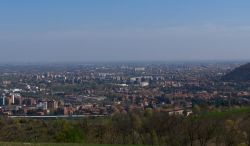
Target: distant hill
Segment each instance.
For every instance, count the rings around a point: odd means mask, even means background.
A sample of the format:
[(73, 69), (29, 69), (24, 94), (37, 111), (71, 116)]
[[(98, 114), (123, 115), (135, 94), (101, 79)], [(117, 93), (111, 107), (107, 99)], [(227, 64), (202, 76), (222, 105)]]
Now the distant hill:
[(250, 81), (250, 63), (248, 63), (246, 64), (241, 66), (235, 69), (224, 76), (223, 75), (222, 80), (227, 81), (246, 82)]

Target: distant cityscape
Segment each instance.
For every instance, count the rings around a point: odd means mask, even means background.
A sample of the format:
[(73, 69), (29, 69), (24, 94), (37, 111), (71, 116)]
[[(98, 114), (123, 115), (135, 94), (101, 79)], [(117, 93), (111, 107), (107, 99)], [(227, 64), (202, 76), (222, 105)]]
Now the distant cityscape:
[(208, 108), (250, 105), (250, 96), (249, 83), (245, 82), (240, 83), (224, 81), (220, 79), (229, 72), (243, 64), (242, 62), (224, 62), (216, 63), (210, 62), (206, 63), (201, 63), (137, 63), (75, 64), (65, 65), (61, 64), (39, 65), (0, 65), (0, 114), (4, 116), (16, 117), (21, 116), (48, 117), (59, 116), (63, 117), (72, 116), (107, 116), (116, 113), (127, 113), (133, 111), (142, 111), (149, 109), (165, 112), (169, 114), (179, 114), (188, 116), (194, 112), (196, 106), (205, 106)]

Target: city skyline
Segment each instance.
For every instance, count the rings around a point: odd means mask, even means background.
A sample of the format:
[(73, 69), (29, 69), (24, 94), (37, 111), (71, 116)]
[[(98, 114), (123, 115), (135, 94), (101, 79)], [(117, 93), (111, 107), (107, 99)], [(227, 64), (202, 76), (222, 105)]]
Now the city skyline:
[(184, 2), (159, 0), (155, 1), (148, 0), (142, 1), (127, 0), (118, 2), (114, 0), (101, 1), (95, 0), (74, 1), (62, 0), (48, 1), (50, 0), (38, 1), (27, 0), (23, 1), (12, 0), (12, 1), (0, 1), (0, 45), (1, 51), (0, 58), (0, 62), (59, 62), (126, 61), (181, 61), (208, 60), (249, 60), (250, 56), (249, 42), (250, 22), (248, 17), (250, 2), (243, 0), (236, 2), (232, 0), (210, 1), (202, 1), (193, 0)]

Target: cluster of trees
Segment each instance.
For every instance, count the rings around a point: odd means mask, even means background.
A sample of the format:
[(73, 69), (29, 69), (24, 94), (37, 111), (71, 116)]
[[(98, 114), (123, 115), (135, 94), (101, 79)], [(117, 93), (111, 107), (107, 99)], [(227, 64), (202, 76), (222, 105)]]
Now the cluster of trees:
[(248, 112), (239, 110), (239, 112), (235, 111), (221, 112), (215, 112), (199, 116), (193, 116), (187, 117), (175, 115), (170, 116), (163, 112), (157, 112), (147, 111), (143, 113), (119, 114), (107, 119), (103, 119), (94, 124), (89, 121), (86, 131), (86, 142), (91, 143), (127, 144), (134, 144), (179, 146), (195, 146), (218, 145), (234, 146), (241, 145), (250, 145), (250, 115)]
[(5, 142), (75, 142), (79, 143), (84, 142), (84, 130), (82, 126), (81, 127), (82, 122), (78, 121), (68, 120), (47, 120), (25, 119), (19, 119), (5, 118), (1, 118), (0, 123), (0, 141)]
[(243, 145), (250, 146), (250, 113), (246, 112), (242, 113), (238, 112), (232, 112), (228, 113), (224, 112), (194, 116), (184, 117), (186, 116), (174, 115), (170, 116), (166, 113), (162, 112), (155, 112), (148, 110), (145, 112), (137, 112), (126, 114), (118, 114), (108, 117), (85, 118), (80, 120), (64, 120), (60, 119), (54, 120), (17, 119), (3, 118), (0, 119), (0, 141), (33, 142), (68, 142), (87, 143), (110, 144), (136, 144), (174, 146), (195, 146), (218, 145), (232, 146)]

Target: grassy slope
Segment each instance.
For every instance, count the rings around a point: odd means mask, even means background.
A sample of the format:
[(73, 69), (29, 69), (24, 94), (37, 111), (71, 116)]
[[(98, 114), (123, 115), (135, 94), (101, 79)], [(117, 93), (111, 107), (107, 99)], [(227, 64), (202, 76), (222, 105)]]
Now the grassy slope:
[(206, 113), (202, 115), (199, 116), (201, 117), (223, 117), (227, 116), (240, 115), (250, 113), (250, 107), (242, 107), (240, 108), (234, 108), (224, 111), (214, 111)]
[(36, 143), (38, 144), (32, 143), (0, 143), (0, 146), (133, 146), (131, 145), (111, 145), (105, 144), (107, 145), (93, 144), (74, 144), (70, 143), (66, 144), (58, 143)]

